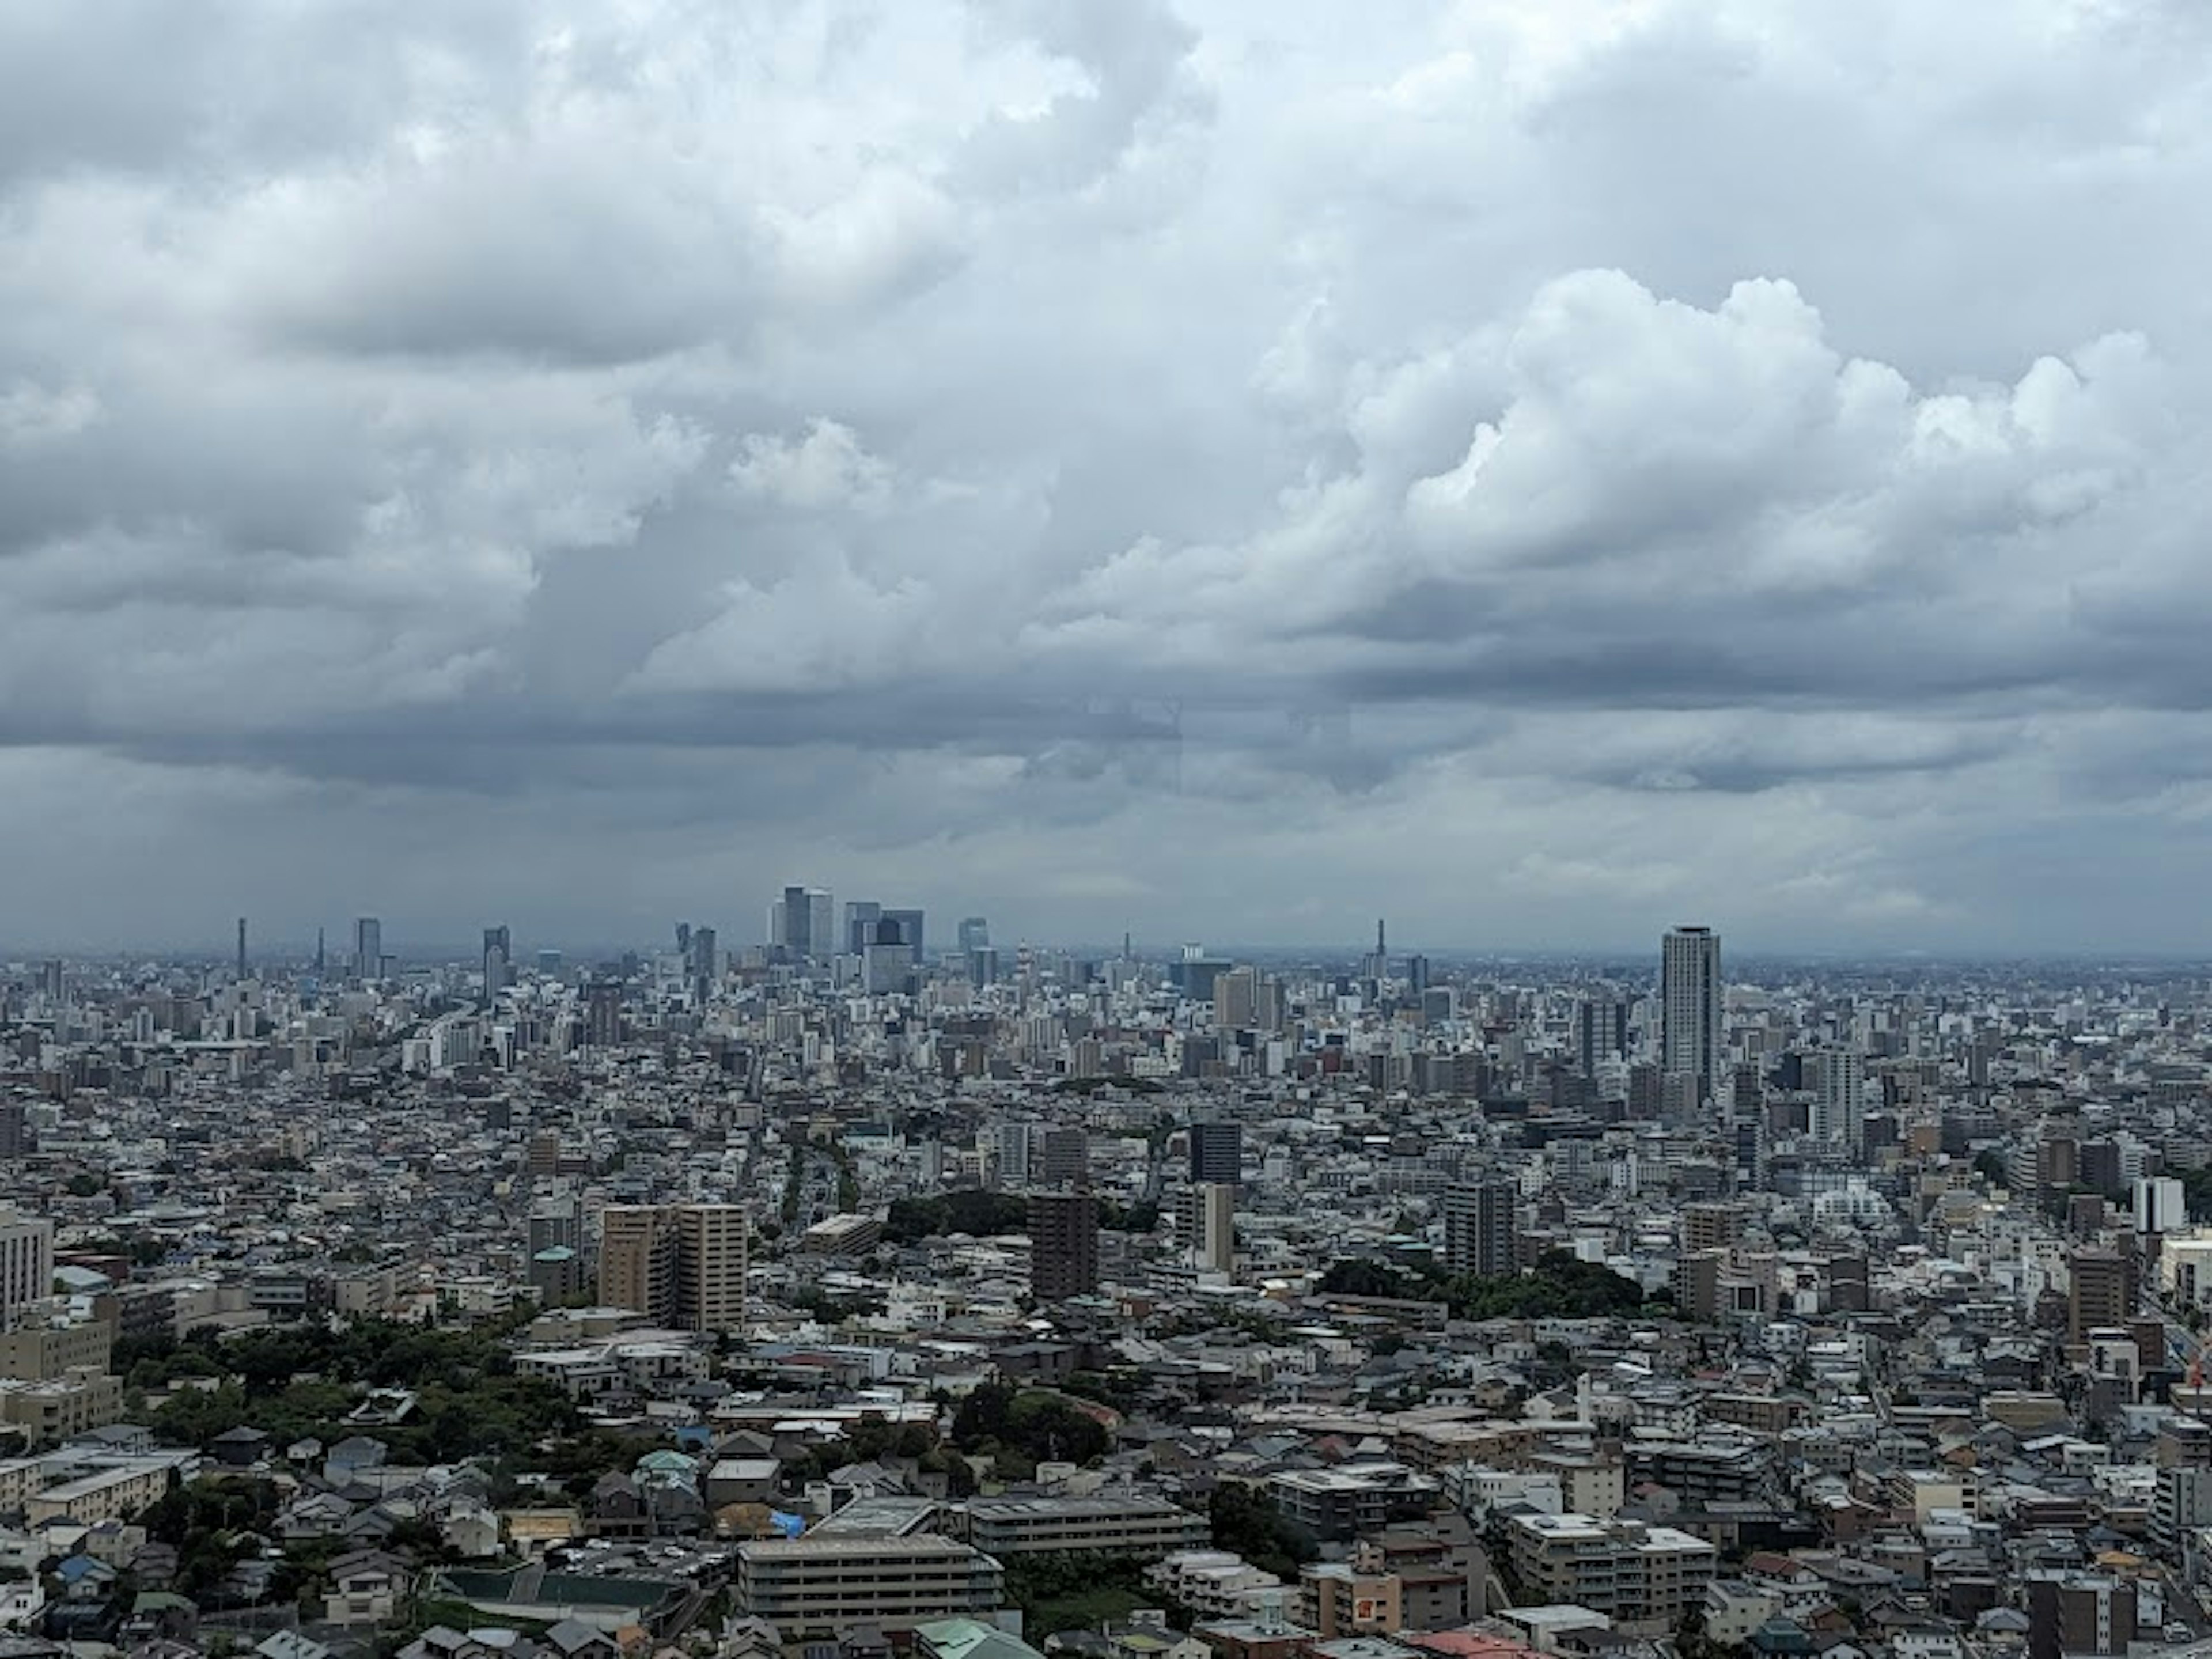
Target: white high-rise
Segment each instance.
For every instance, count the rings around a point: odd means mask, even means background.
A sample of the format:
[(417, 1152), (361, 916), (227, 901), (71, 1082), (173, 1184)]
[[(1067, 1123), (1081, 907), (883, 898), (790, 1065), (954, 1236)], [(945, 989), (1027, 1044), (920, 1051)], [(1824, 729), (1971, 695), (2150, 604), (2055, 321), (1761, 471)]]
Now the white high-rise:
[(1698, 1100), (1711, 1100), (1725, 1066), (1723, 982), (1721, 974), (1719, 935), (1705, 927), (1681, 927), (1668, 931), (1662, 941), (1662, 1073), (1695, 1076)]

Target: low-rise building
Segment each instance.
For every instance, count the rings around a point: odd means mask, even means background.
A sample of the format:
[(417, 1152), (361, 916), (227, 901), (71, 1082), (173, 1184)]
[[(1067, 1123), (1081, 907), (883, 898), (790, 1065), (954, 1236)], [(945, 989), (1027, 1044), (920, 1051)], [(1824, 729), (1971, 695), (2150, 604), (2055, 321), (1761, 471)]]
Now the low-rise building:
[(976, 1498), (964, 1507), (964, 1535), (976, 1547), (996, 1557), (1029, 1553), (1093, 1553), (1126, 1558), (1151, 1559), (1204, 1546), (1212, 1536), (1206, 1518), (1156, 1495), (1131, 1493), (1071, 1498), (1044, 1497)]
[(1005, 1576), (999, 1562), (968, 1543), (928, 1533), (898, 1536), (837, 1533), (749, 1542), (739, 1547), (736, 1583), (738, 1604), (744, 1613), (772, 1622), (787, 1638), (819, 1632), (837, 1634), (857, 1624), (873, 1624), (888, 1632), (907, 1632), (921, 1622), (958, 1616), (986, 1617), (1001, 1605)]
[(1506, 1527), (1508, 1564), (1524, 1599), (1590, 1607), (1626, 1626), (1669, 1626), (1690, 1607), (1700, 1602), (1717, 1566), (1717, 1553), (1711, 1544), (1676, 1528), (1618, 1520), (1609, 1522), (1571, 1512), (1559, 1515), (1529, 1514), (1510, 1516)]

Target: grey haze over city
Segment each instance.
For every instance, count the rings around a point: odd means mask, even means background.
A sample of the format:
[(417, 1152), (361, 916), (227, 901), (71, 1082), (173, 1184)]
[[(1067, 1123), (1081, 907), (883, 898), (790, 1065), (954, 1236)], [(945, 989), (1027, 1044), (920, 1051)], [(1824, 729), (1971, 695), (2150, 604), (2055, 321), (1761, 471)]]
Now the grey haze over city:
[(455, 939), (497, 918), (526, 939), (638, 937), (691, 915), (748, 939), (786, 882), (990, 915), (1001, 938), (1358, 941), (1382, 912), (1408, 946), (1648, 946), (1667, 923), (1709, 919), (1743, 948), (2194, 951), (2212, 890), (2212, 586), (2204, 580), (2212, 392), (2203, 204), (2212, 198), (2212, 11), (2125, 0), (1419, 3), (191, 5), (86, 3), (0, 9), (0, 944), (220, 943), (241, 911), (270, 939), (380, 914), (389, 937)]

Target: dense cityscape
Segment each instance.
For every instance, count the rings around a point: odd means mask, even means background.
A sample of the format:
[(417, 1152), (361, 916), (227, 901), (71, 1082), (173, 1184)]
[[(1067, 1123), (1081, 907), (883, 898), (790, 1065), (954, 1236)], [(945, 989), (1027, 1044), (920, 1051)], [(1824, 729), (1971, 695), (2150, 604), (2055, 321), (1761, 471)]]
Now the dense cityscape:
[(0, 967), (0, 1282), (5, 1650), (339, 1656), (924, 1655), (927, 1659), (1510, 1659), (1527, 1654), (2051, 1659), (2189, 1648), (2212, 1628), (2212, 1405), (2198, 1346), (2212, 1292), (2211, 974), (2180, 964), (1735, 963), (1707, 927), (1675, 927), (1645, 960), (1516, 962), (1392, 953), (1384, 928), (1338, 956), (1006, 945), (981, 915), (957, 922), (796, 885), (775, 896), (758, 944), (685, 923), (653, 947), (579, 961), (492, 926), (465, 961), (416, 955), (368, 916), (309, 955), (258, 953), (245, 920), (227, 957), (51, 957)]
[(2211, 0), (0, 0), (0, 1659), (2212, 1659), (2212, 195)]

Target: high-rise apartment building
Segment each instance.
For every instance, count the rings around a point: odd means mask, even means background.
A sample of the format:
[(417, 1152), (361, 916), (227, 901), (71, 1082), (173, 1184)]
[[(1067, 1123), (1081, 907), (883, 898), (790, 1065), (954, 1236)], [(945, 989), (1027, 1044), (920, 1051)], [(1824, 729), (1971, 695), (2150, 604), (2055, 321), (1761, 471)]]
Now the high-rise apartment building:
[(1242, 1131), (1239, 1123), (1224, 1121), (1200, 1121), (1189, 1127), (1189, 1178), (1194, 1184), (1236, 1184), (1241, 1178)]
[(1662, 1024), (1661, 1070), (1662, 1074), (1693, 1076), (1698, 1100), (1711, 1099), (1725, 1063), (1723, 990), (1721, 970), (1719, 936), (1707, 927), (1685, 926), (1668, 931), (1662, 942), (1661, 998)]
[(2115, 1250), (2083, 1248), (2074, 1250), (2069, 1261), (2069, 1338), (2081, 1343), (2093, 1329), (2125, 1328), (2136, 1311), (2138, 1287), (2133, 1257)]
[(1032, 1177), (1032, 1151), (1036, 1133), (1035, 1126), (1025, 1122), (1000, 1123), (992, 1131), (998, 1179), (1001, 1187), (1018, 1189), (1030, 1186)]
[(1445, 1195), (1445, 1261), (1449, 1272), (1491, 1276), (1509, 1274), (1516, 1271), (1515, 1218), (1519, 1191), (1514, 1182), (1499, 1176), (1449, 1188)]
[(677, 1322), (685, 1328), (705, 1331), (737, 1331), (744, 1319), (749, 1227), (744, 1206), (727, 1203), (690, 1203), (675, 1206)]
[(363, 981), (372, 981), (382, 978), (384, 954), (380, 919), (373, 917), (357, 918), (354, 927), (354, 939), (351, 967), (354, 977)]
[(1055, 1303), (1096, 1291), (1098, 1285), (1098, 1212), (1096, 1197), (1087, 1190), (1033, 1193), (1029, 1202), (1032, 1294), (1040, 1304)]
[(1192, 1200), (1192, 1240), (1194, 1265), (1202, 1271), (1227, 1273), (1234, 1266), (1236, 1186), (1231, 1183), (1206, 1182), (1194, 1188)]
[(750, 1231), (743, 1206), (714, 1202), (608, 1206), (602, 1213), (598, 1297), (606, 1305), (635, 1310), (655, 1321), (693, 1330), (732, 1330), (743, 1325)]
[(1814, 1102), (1813, 1138), (1832, 1147), (1856, 1155), (1864, 1151), (1864, 1100), (1866, 1083), (1864, 1057), (1854, 1048), (1838, 1048), (1823, 1051), (1820, 1057), (1821, 1063), (1820, 1089)]
[(0, 1100), (0, 1160), (19, 1159), (34, 1148), (31, 1132), (25, 1103), (20, 1099)]
[(605, 1305), (631, 1310), (657, 1322), (671, 1322), (674, 1317), (676, 1293), (676, 1236), (665, 1206), (653, 1205), (608, 1206), (601, 1213), (598, 1299)]
[(1045, 1128), (1036, 1147), (1036, 1175), (1041, 1184), (1051, 1187), (1073, 1186), (1087, 1181), (1089, 1171), (1088, 1133), (1079, 1126), (1054, 1126)]

